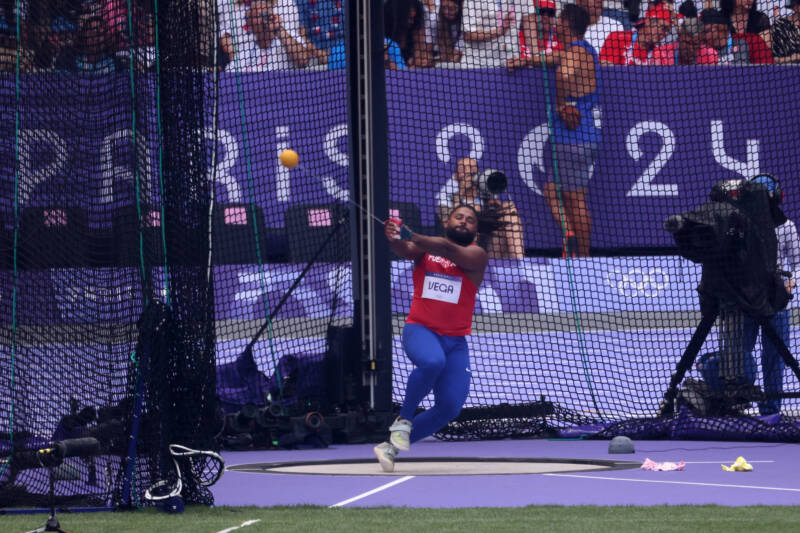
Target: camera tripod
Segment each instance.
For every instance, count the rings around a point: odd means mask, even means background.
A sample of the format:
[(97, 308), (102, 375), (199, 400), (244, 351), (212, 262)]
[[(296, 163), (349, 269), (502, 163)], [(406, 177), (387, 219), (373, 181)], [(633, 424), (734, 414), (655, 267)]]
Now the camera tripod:
[[(691, 368), (713, 325), (720, 313), (719, 305), (712, 311), (704, 311), (700, 321), (687, 347), (677, 365), (675, 372), (672, 376), (660, 408), (659, 415), (663, 417), (672, 416), (675, 411), (675, 400), (678, 393), (678, 386), (683, 380), (687, 371)], [(760, 317), (754, 319), (761, 329), (762, 333), (775, 347), (785, 363), (789, 367), (800, 382), (800, 366), (776, 331), (771, 321), (771, 317)], [(777, 397), (785, 398), (800, 397), (800, 393), (782, 393)]]
[(55, 493), (55, 479), (54, 466), (48, 466), (49, 478), (49, 490), (48, 494), (50, 505), (49, 515), (45, 525), (39, 528), (26, 532), (27, 533), (39, 533), (50, 532), (67, 533), (61, 528), (56, 514)]

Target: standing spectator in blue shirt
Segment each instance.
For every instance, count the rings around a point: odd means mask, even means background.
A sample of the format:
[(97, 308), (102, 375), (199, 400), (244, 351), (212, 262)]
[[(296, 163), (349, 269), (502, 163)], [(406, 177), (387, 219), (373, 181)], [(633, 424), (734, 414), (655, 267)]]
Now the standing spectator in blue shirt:
[(564, 46), (556, 73), (556, 103), (552, 129), (552, 137), (554, 160), (543, 192), (554, 218), (563, 231), (564, 256), (587, 257), (590, 251), (591, 218), (586, 199), (588, 186), (592, 176), (595, 161), (599, 154), (602, 136), (599, 100), (601, 85), (599, 77), (599, 60), (597, 51), (583, 38), (590, 20), (587, 10), (574, 4), (567, 4), (561, 11), (556, 28), (559, 42)]

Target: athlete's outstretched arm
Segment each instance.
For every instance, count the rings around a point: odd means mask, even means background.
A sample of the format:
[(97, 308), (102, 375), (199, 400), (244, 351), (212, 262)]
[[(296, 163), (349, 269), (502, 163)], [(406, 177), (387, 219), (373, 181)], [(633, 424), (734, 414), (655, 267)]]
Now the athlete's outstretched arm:
[[(407, 259), (417, 260), (427, 253), (444, 257), (452, 261), (466, 272), (478, 272), (482, 275), (488, 263), (488, 255), (484, 249), (479, 246), (462, 246), (446, 238), (429, 236), (414, 233), (408, 238), (398, 239), (397, 235), (402, 235), (400, 226), (390, 219), (384, 222), (386, 238), (390, 241), (391, 249), (397, 254)], [(404, 231), (410, 231), (405, 227)]]
[(479, 246), (462, 246), (446, 238), (429, 236), (414, 233), (411, 237), (410, 242), (413, 245), (427, 253), (444, 257), (452, 261), (466, 272), (483, 272), (488, 264), (488, 255), (484, 249)]

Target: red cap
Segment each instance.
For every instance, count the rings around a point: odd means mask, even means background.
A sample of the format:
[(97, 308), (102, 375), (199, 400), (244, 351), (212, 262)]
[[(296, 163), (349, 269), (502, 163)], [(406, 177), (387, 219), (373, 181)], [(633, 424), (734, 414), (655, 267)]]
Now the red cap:
[(542, 9), (547, 9), (547, 8), (555, 10), (556, 8), (556, 4), (554, 0), (534, 0), (534, 4), (537, 8)]
[(648, 19), (660, 19), (666, 22), (670, 25), (672, 24), (672, 16), (670, 11), (665, 7), (661, 4), (656, 4), (649, 7), (644, 17), (635, 23), (636, 27), (642, 24)]

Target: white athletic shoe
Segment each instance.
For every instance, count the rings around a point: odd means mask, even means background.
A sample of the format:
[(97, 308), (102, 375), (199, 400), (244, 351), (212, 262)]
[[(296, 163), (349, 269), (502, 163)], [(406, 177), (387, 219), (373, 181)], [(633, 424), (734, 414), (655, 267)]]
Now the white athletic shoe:
[(393, 472), (395, 458), (398, 452), (397, 448), (388, 442), (384, 442), (374, 447), (374, 452), (379, 462), (381, 467), (384, 472)]
[(410, 435), (412, 428), (412, 422), (408, 420), (398, 417), (390, 428), (390, 443), (398, 449), (400, 450), (407, 451), (410, 449)]

